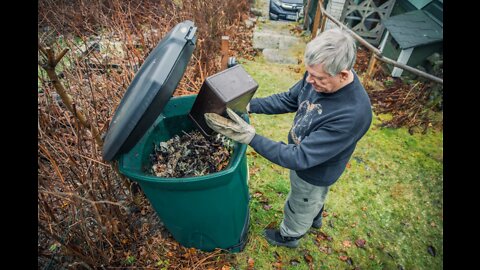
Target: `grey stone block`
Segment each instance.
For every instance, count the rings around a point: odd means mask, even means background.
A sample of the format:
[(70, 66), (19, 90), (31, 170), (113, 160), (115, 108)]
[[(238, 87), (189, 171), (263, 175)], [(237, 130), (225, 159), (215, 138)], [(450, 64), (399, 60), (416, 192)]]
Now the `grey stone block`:
[(263, 55), (268, 62), (270, 62), (282, 64), (298, 64), (298, 59), (290, 55), (286, 52), (284, 50), (274, 49), (264, 49), (263, 51)]

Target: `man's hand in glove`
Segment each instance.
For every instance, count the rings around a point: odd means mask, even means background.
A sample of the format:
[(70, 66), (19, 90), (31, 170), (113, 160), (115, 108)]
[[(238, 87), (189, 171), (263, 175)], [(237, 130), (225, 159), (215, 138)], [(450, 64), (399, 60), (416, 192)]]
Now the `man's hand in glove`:
[(205, 113), (204, 117), (208, 126), (212, 129), (221, 134), (222, 134), (231, 139), (244, 144), (249, 144), (255, 135), (255, 128), (249, 124), (245, 121), (231, 109), (227, 108), (227, 113), (231, 119), (227, 119), (218, 114), (214, 113)]

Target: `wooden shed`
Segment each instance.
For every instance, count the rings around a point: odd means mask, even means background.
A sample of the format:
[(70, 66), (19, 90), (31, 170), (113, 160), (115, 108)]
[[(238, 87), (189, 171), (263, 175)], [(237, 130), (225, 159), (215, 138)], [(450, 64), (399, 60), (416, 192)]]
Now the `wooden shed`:
[[(435, 53), (443, 54), (443, 0), (427, 1), (429, 0), (408, 1), (404, 0), (403, 4), (410, 3), (410, 7), (411, 11), (393, 16), (382, 22), (386, 30), (384, 34), (379, 48), (384, 56), (398, 61), (412, 67), (422, 66), (426, 65), (426, 59), (430, 56)], [(400, 77), (403, 71), (402, 69), (394, 67), (391, 74), (394, 77)], [(403, 5), (404, 8), (409, 6)]]

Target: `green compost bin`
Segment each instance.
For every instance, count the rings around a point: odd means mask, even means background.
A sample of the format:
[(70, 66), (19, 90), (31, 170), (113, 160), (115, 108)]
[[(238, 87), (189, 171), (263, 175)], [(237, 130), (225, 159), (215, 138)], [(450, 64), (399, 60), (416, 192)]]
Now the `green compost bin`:
[[(147, 173), (151, 164), (149, 157), (153, 151), (154, 145), (167, 140), (177, 134), (182, 135), (183, 131), (188, 132), (196, 128), (188, 116), (197, 95), (172, 97), (165, 106), (162, 112), (138, 143), (128, 152), (119, 156), (119, 171), (132, 180), (138, 182), (150, 202), (167, 229), (178, 242), (186, 247), (194, 247), (204, 251), (211, 251), (217, 248), (225, 249), (234, 252), (242, 251), (246, 243), (249, 221), (248, 169), (246, 159), (246, 145), (236, 143), (229, 165), (222, 171), (203, 176), (183, 178), (161, 178)], [(248, 117), (245, 113), (244, 119), (248, 121)]]

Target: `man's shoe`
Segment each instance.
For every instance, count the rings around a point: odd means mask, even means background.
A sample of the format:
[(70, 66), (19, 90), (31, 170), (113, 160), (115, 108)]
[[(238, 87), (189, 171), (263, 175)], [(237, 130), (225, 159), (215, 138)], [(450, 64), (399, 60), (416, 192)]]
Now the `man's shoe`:
[(318, 229), (321, 228), (322, 224), (322, 215), (324, 208), (324, 206), (322, 206), (322, 207), (317, 215), (314, 219), (311, 227)]
[(273, 229), (265, 229), (264, 232), (265, 237), (270, 244), (272, 245), (281, 246), (285, 246), (291, 248), (295, 248), (298, 246), (300, 237), (285, 237), (281, 235), (279, 230)]
[(319, 219), (315, 220), (314, 219), (311, 227), (315, 228), (316, 229), (320, 229), (322, 226), (322, 218), (320, 217)]

